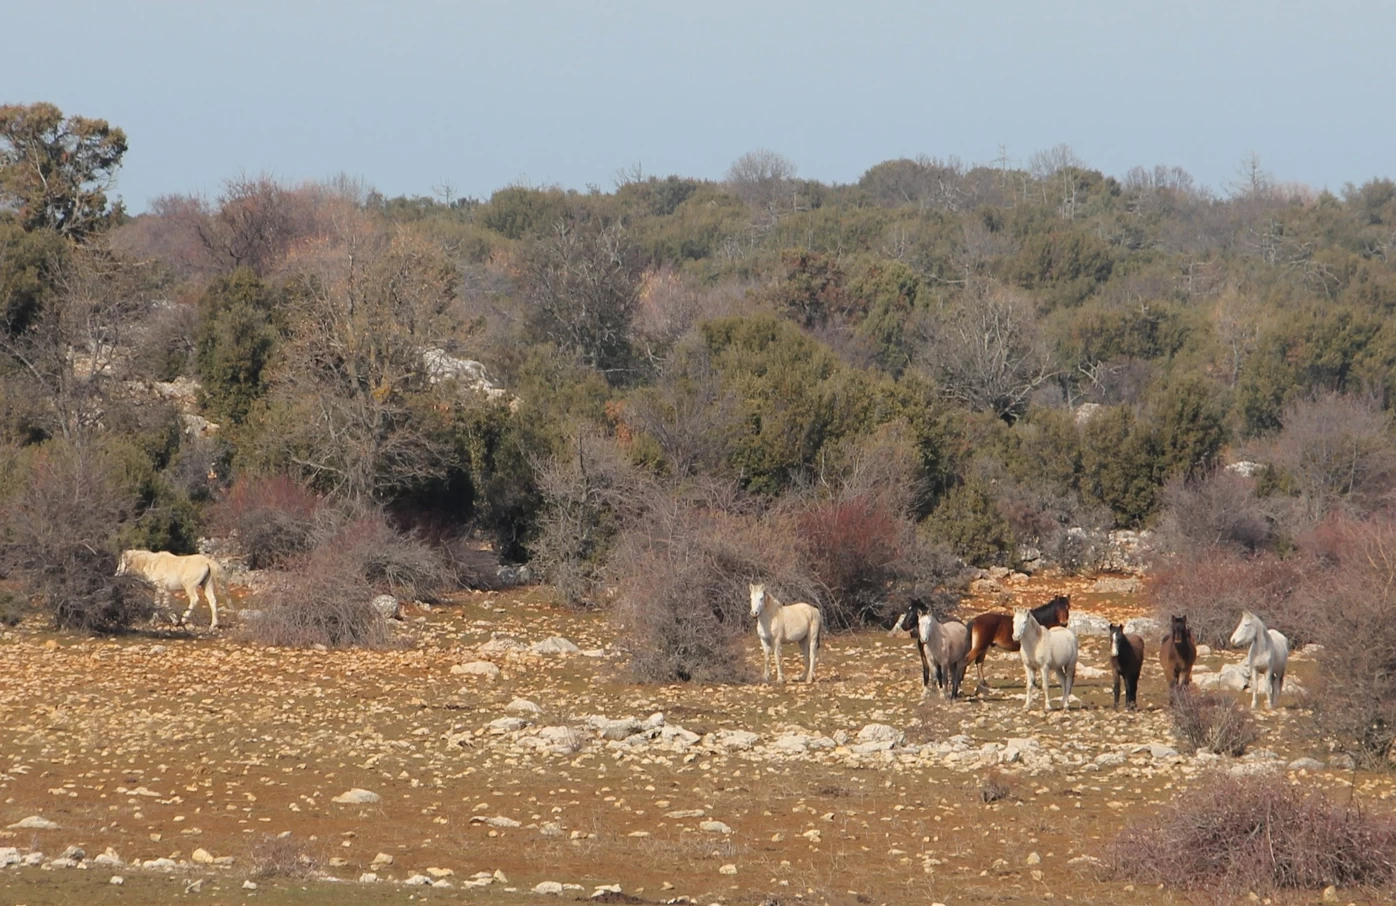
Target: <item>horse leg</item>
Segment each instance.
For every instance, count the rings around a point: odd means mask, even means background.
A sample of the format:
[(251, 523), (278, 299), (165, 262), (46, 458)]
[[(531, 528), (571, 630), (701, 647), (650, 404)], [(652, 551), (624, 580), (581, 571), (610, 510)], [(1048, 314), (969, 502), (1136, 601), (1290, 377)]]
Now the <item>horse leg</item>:
[(1254, 710), (1257, 706), (1257, 699), (1259, 688), (1259, 671), (1253, 665), (1250, 671), (1252, 698), (1251, 706)]
[(188, 597), (189, 602), (188, 606), (179, 622), (182, 624), (188, 621), (198, 601), (198, 590), (199, 586), (196, 584), (185, 585), (185, 592)]
[(784, 684), (783, 672), (781, 664), (781, 646), (782, 638), (778, 635), (773, 638), (773, 649), (777, 681), (778, 684)]
[(1040, 668), (1044, 701), (1044, 713), (1051, 711), (1050, 700), (1049, 669), (1045, 662)]
[(769, 682), (771, 645), (764, 639), (759, 639), (762, 650), (763, 673), (762, 682)]
[(1033, 683), (1032, 679), (1033, 673), (1033, 668), (1024, 663), (1024, 667), (1026, 679), (1025, 686), (1025, 701), (1024, 710), (1027, 711), (1031, 709), (1031, 695), (1033, 688)]
[(1137, 711), (1137, 691), (1139, 678), (1138, 673), (1126, 678), (1126, 709), (1129, 711)]
[(206, 581), (204, 588), (204, 592), (207, 598), (211, 613), (211, 621), (210, 630), (218, 629), (218, 603), (214, 588), (215, 583), (211, 572)]
[(815, 663), (817, 644), (817, 640), (818, 628), (812, 627), (804, 642), (804, 653), (807, 666), (807, 671), (806, 684), (812, 684), (814, 679)]
[(924, 644), (918, 637), (917, 646), (923, 669), (923, 699), (929, 690), (930, 676), (930, 669)]
[[(1113, 691), (1114, 709), (1118, 711), (1121, 689), (1121, 684), (1122, 680), (1120, 671), (1118, 669), (1114, 672)], [(1129, 700), (1127, 693), (1127, 704)]]

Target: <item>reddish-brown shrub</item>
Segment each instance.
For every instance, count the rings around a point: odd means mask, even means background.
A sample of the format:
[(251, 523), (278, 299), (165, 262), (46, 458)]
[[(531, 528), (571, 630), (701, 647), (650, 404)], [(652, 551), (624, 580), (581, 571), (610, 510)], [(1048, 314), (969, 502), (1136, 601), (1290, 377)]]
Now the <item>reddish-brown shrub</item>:
[(850, 498), (817, 501), (808, 505), (796, 517), (796, 528), (806, 549), (811, 570), (828, 591), (825, 619), (831, 628), (842, 629), (868, 621), (885, 599), (888, 588), (902, 573), (902, 549), (907, 540), (908, 526), (891, 511), (862, 495)]
[(724, 507), (723, 495), (706, 495), (706, 499), (661, 498), (643, 520), (622, 535), (608, 567), (617, 584), (616, 615), (631, 669), (641, 680), (655, 682), (691, 681), (724, 682), (743, 680), (750, 675), (739, 640), (751, 630), (748, 583), (763, 582), (785, 603), (802, 599), (818, 605), (817, 583), (804, 567), (792, 520), (779, 514), (758, 515)]
[(317, 495), (288, 475), (280, 474), (268, 476), (243, 476), (238, 478), (228, 492), (213, 508), (213, 525), (222, 533), (235, 537), (248, 567), (254, 569), (271, 568), (309, 550), (316, 518), (325, 505)]
[(1312, 620), (1294, 598), (1304, 573), (1298, 561), (1266, 555), (1247, 557), (1218, 547), (1187, 557), (1178, 557), (1163, 563), (1152, 586), (1157, 618), (1165, 624), (1171, 615), (1186, 615), (1197, 642), (1218, 647), (1226, 646), (1243, 609), (1259, 614), (1269, 627), (1283, 631), (1295, 645), (1314, 638)]
[(1314, 698), (1316, 724), (1327, 739), (1366, 764), (1388, 766), (1396, 759), (1396, 596), (1396, 525), (1331, 518), (1302, 540), (1312, 555), (1299, 603), (1311, 614), (1314, 638), (1322, 644), (1318, 658), (1318, 688)]
[(1109, 854), (1117, 875), (1138, 882), (1194, 890), (1211, 888), (1225, 894), (1282, 889), (1319, 889), (1328, 885), (1388, 888), (1396, 876), (1396, 820), (1366, 814), (1349, 804), (1339, 805), (1317, 791), (1307, 795), (1280, 775), (1239, 778), (1219, 773), (1196, 789), (1181, 793), (1158, 814), (1129, 825), (1114, 842)]
[(1175, 735), (1185, 750), (1191, 752), (1202, 751), (1238, 757), (1260, 736), (1250, 711), (1241, 706), (1233, 696), (1181, 686), (1172, 692), (1171, 707)]
[(380, 647), (388, 641), (386, 621), (371, 605), (373, 590), (364, 576), (362, 565), (352, 552), (329, 544), (289, 560), (286, 570), (275, 572), (267, 586), (255, 593), (248, 601), (261, 615), (247, 623), (246, 634), (255, 643), (288, 647), (307, 647), (318, 644), (330, 647)]
[(1159, 549), (1183, 556), (1194, 556), (1216, 547), (1248, 555), (1272, 548), (1276, 540), (1274, 526), (1261, 501), (1254, 493), (1254, 482), (1248, 477), (1225, 470), (1217, 470), (1198, 479), (1188, 480), (1180, 476), (1171, 481), (1163, 490), (1164, 513), (1158, 533)]

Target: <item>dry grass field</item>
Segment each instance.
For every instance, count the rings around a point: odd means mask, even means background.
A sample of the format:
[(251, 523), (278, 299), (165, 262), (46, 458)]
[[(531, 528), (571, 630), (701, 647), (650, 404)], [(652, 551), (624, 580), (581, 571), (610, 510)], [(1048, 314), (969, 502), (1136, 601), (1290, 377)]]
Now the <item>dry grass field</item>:
[[(987, 661), (992, 691), (957, 703), (920, 699), (920, 668), (909, 638), (871, 631), (828, 638), (815, 685), (643, 686), (629, 680), (605, 616), (553, 608), (542, 590), (468, 594), (428, 611), (410, 607), (391, 650), (265, 650), (224, 635), (143, 633), (109, 639), (55, 636), (28, 622), (0, 637), (0, 851), (41, 852), (38, 866), (0, 868), (0, 904), (200, 902), (336, 903), (487, 902), (528, 904), (587, 899), (602, 885), (620, 885), (599, 899), (615, 902), (765, 903), (1144, 904), (1197, 901), (1197, 897), (1135, 887), (1108, 875), (1108, 844), (1125, 821), (1143, 819), (1217, 769), (1279, 772), (1387, 812), (1393, 785), (1387, 776), (1331, 768), (1306, 736), (1302, 689), (1313, 663), (1300, 651), (1290, 672), (1299, 682), (1276, 712), (1257, 715), (1262, 734), (1251, 755), (1236, 761), (1175, 754), (1155, 639), (1150, 639), (1137, 714), (1112, 710), (1106, 639), (1083, 635), (1078, 707), (1066, 714), (1022, 711), (1022, 671), (1017, 656), (994, 650)], [(1015, 590), (1028, 604), (1071, 590), (1075, 610), (1118, 618), (1143, 613), (1131, 595), (1089, 595), (1086, 582), (1043, 579)], [(576, 643), (576, 653), (536, 654), (527, 647), (555, 635)], [(1243, 656), (1230, 650), (1204, 657), (1199, 676)], [(368, 790), (370, 802), (336, 802), (349, 790)], [(1340, 902), (1370, 902), (1361, 891), (1339, 891)], [(73, 845), (85, 856), (71, 867), (59, 857)], [(1321, 768), (1289, 765), (1306, 755), (1326, 762)], [(33, 816), (56, 827), (12, 827)], [(1316, 892), (1277, 902), (1316, 902)]]

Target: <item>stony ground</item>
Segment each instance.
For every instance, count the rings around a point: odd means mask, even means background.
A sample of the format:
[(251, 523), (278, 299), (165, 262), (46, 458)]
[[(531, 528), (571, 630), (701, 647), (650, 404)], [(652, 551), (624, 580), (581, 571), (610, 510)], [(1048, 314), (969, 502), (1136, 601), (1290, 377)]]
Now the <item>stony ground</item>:
[[(54, 636), (31, 624), (0, 635), (0, 903), (140, 903), (175, 899), (277, 903), (500, 902), (526, 904), (590, 898), (619, 902), (768, 903), (1161, 903), (1175, 898), (1110, 879), (1100, 860), (1121, 824), (1181, 795), (1207, 770), (1282, 770), (1306, 785), (1356, 791), (1373, 809), (1389, 808), (1390, 780), (1333, 767), (1305, 741), (1302, 690), (1259, 719), (1265, 732), (1256, 752), (1237, 762), (1176, 754), (1152, 638), (1138, 714), (1112, 711), (1105, 639), (1083, 635), (1078, 710), (1048, 715), (1022, 710), (1022, 671), (1015, 654), (989, 654), (990, 691), (961, 702), (920, 701), (920, 667), (908, 637), (871, 632), (829, 639), (814, 686), (647, 687), (630, 682), (604, 616), (555, 610), (538, 590), (468, 595), (431, 611), (409, 607), (397, 650), (375, 651), (261, 650), (229, 633), (89, 639)], [(1012, 588), (1013, 600), (1034, 604), (1067, 590), (1083, 619), (1139, 615), (1132, 592), (1092, 594), (1090, 583), (1037, 580)], [(1198, 677), (1216, 677), (1240, 652), (1205, 656)], [(1291, 664), (1301, 690), (1313, 664), (1302, 651)], [(986, 780), (1002, 788), (1003, 798), (984, 804)]]

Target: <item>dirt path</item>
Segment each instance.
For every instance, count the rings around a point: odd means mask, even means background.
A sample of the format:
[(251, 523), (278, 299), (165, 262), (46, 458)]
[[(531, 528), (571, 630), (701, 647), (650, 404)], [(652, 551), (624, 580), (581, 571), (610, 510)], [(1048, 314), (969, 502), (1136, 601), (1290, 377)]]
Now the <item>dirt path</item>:
[[(920, 701), (919, 664), (908, 639), (871, 631), (828, 641), (816, 686), (644, 687), (628, 682), (604, 617), (553, 610), (533, 592), (466, 596), (448, 607), (408, 614), (403, 649), (377, 652), (257, 649), (229, 637), (74, 639), (23, 627), (0, 636), (0, 851), (41, 852), (48, 867), (0, 867), (3, 903), (140, 902), (177, 895), (217, 902), (379, 903), (406, 900), (556, 902), (533, 888), (555, 882), (563, 899), (587, 898), (599, 885), (622, 885), (610, 900), (815, 903), (1159, 903), (1163, 894), (1102, 879), (1097, 862), (1123, 820), (1185, 790), (1211, 764), (1174, 753), (1152, 641), (1136, 715), (1111, 711), (1107, 653), (1102, 637), (1082, 637), (1081, 709), (1064, 714), (1023, 713), (1017, 657), (993, 651), (986, 666), (994, 692), (956, 704)], [(1244, 771), (1315, 754), (1298, 741), (1304, 710), (1289, 695), (1279, 712), (1260, 715), (1262, 756), (1239, 763)], [(1075, 608), (1119, 618), (1140, 613), (1130, 596), (1091, 596), (1075, 585)], [(1324, 768), (1295, 774), (1307, 784), (1343, 788), (1354, 775)], [(563, 636), (584, 650), (573, 654), (532, 655), (526, 645)], [(1391, 797), (1385, 776), (1358, 776), (1359, 793), (1372, 803)], [(985, 805), (979, 791), (990, 774), (1003, 779), (1009, 797)], [(1064, 583), (1033, 582), (1017, 592), (1036, 604)], [(451, 671), (473, 661), (493, 664), (498, 677)], [(70, 845), (85, 851), (78, 868), (52, 862)], [(32, 815), (58, 825), (55, 829), (9, 828)], [(378, 797), (370, 803), (335, 802), (353, 788)], [(1313, 664), (1299, 653), (1292, 671), (1302, 684)], [(1241, 656), (1230, 652), (1203, 660), (1212, 670)], [(414, 875), (444, 886), (402, 887)]]

